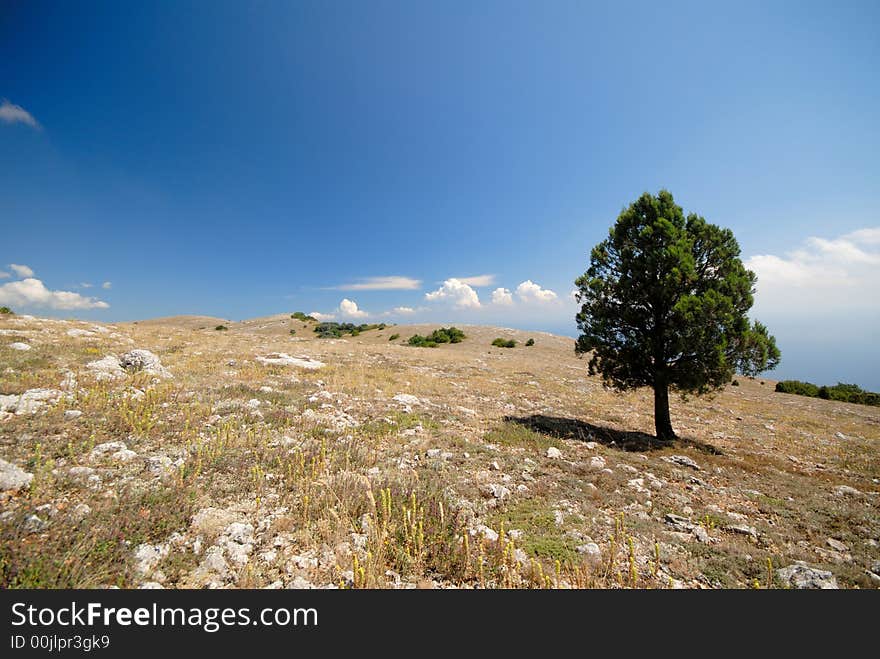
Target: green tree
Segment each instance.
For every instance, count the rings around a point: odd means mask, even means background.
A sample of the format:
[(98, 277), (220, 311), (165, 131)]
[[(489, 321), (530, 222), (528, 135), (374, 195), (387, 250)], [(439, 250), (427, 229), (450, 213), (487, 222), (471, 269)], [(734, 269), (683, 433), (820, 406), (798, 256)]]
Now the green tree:
[(590, 353), (589, 374), (600, 374), (605, 384), (621, 391), (650, 385), (654, 391), (655, 436), (664, 441), (675, 438), (669, 411), (669, 390), (700, 395), (724, 386), (736, 371), (750, 376), (777, 366), (781, 354), (765, 326), (756, 321), (750, 324), (747, 314), (752, 305), (756, 276), (743, 265), (737, 241), (731, 231), (709, 223), (697, 214), (685, 215), (666, 189), (655, 196), (645, 193), (620, 214), (607, 239), (592, 248), (589, 270), (575, 281), (580, 310), (575, 319), (581, 333), (575, 346), (578, 354)]

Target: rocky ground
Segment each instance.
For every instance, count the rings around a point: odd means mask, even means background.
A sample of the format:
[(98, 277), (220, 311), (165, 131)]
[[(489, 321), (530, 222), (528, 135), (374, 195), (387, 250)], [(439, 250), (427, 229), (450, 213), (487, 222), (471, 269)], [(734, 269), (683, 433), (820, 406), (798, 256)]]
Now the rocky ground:
[[(395, 326), (341, 339), (316, 339), (309, 324), (281, 315), (238, 323), (212, 318), (186, 317), (112, 325), (11, 316), (0, 318), (0, 587), (327, 587), (412, 587), (878, 588), (880, 575), (880, 409), (774, 393), (772, 381), (743, 378), (713, 398), (673, 400), (673, 423), (681, 438), (672, 447), (652, 442), (652, 401), (649, 390), (622, 395), (605, 390), (574, 354), (571, 338), (466, 325), (464, 342), (431, 349), (403, 345), (413, 333), (427, 334), (437, 326)], [(490, 346), (496, 336), (519, 341), (513, 350)]]

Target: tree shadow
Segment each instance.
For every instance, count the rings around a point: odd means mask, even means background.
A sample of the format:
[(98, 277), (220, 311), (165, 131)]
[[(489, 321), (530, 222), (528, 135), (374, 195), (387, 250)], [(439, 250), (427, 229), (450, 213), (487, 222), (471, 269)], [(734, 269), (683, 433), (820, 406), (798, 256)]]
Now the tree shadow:
[(569, 439), (587, 442), (591, 441), (630, 452), (643, 452), (678, 447), (689, 447), (713, 455), (723, 455), (722, 451), (711, 445), (694, 439), (679, 437), (672, 441), (659, 440), (655, 437), (638, 431), (625, 431), (597, 425), (577, 419), (536, 414), (524, 417), (506, 416), (504, 421), (517, 424), (539, 433), (562, 439)]

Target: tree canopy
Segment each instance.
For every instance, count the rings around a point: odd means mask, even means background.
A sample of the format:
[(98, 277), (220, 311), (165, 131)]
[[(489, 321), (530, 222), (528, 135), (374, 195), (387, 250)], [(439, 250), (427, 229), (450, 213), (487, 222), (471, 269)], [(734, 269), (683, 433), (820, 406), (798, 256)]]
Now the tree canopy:
[(668, 394), (670, 387), (684, 393), (703, 394), (723, 387), (737, 371), (749, 376), (777, 366), (781, 354), (766, 326), (756, 321), (750, 322), (747, 313), (752, 306), (756, 276), (741, 263), (739, 246), (732, 232), (712, 224), (694, 213), (685, 216), (669, 191), (661, 190), (657, 196), (646, 193), (621, 212), (608, 237), (591, 250), (589, 270), (575, 281), (580, 309), (575, 319), (581, 333), (575, 346), (578, 354), (590, 353), (589, 374), (600, 374), (606, 384), (620, 390), (651, 386), (655, 394), (655, 428), (659, 439), (675, 438), (669, 415)]

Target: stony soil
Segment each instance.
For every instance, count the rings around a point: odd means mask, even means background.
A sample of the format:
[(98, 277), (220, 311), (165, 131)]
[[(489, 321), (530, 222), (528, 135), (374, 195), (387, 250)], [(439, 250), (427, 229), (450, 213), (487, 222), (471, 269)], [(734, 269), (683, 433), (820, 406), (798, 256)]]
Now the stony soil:
[[(878, 588), (880, 573), (880, 409), (774, 393), (774, 381), (743, 379), (711, 398), (673, 399), (672, 421), (681, 438), (671, 446), (653, 442), (651, 391), (620, 394), (605, 390), (573, 353), (573, 340), (537, 332), (464, 326), (465, 341), (432, 349), (404, 346), (407, 337), (439, 326), (395, 326), (341, 339), (316, 339), (308, 324), (282, 315), (239, 323), (215, 318), (183, 317), (112, 325), (13, 316), (0, 318), (0, 574), (1, 587), (638, 587), (642, 588), (793, 587)], [(517, 339), (513, 350), (490, 346), (496, 337)]]

